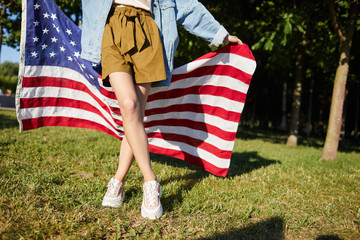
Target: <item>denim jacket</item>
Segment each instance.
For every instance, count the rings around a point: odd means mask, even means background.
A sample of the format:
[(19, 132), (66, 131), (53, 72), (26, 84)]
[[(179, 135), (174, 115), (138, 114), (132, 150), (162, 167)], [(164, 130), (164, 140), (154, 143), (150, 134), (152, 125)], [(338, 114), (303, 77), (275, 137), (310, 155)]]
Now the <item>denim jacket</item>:
[[(189, 32), (206, 40), (213, 46), (218, 46), (221, 44), (228, 33), (225, 28), (216, 21), (209, 11), (197, 0), (152, 0), (152, 16), (158, 26), (163, 45), (165, 61), (166, 75), (167, 79), (163, 81), (153, 83), (153, 86), (166, 86), (170, 85), (171, 75), (173, 68), (174, 55), (178, 45), (179, 39), (177, 28), (177, 24), (181, 25)], [(82, 0), (83, 18), (81, 43), (82, 47), (81, 57), (92, 62), (100, 62), (102, 36), (107, 17), (112, 4), (112, 0)]]

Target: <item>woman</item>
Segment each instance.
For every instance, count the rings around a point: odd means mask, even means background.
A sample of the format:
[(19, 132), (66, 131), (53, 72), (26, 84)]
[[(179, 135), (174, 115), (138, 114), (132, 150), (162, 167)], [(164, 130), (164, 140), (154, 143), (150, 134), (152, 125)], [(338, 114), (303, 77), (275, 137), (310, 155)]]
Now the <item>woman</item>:
[[(109, 81), (116, 95), (121, 111), (125, 135), (121, 144), (118, 168), (115, 175), (109, 182), (107, 192), (104, 197), (103, 206), (119, 207), (125, 198), (123, 181), (135, 157), (144, 178), (143, 189), (144, 193), (141, 211), (142, 216), (151, 219), (160, 218), (163, 212), (160, 200), (161, 192), (161, 187), (152, 169), (150, 160), (147, 136), (143, 126), (143, 120), (147, 98), (151, 86), (169, 86), (173, 67), (173, 60), (179, 39), (177, 31), (177, 24), (181, 25), (190, 32), (208, 41), (213, 46), (230, 43), (243, 44), (238, 38), (229, 34), (213, 17), (201, 3), (196, 0), (83, 0), (82, 58), (98, 63), (101, 55), (103, 81)], [(149, 17), (151, 12), (153, 20)], [(128, 26), (132, 26), (130, 32)]]

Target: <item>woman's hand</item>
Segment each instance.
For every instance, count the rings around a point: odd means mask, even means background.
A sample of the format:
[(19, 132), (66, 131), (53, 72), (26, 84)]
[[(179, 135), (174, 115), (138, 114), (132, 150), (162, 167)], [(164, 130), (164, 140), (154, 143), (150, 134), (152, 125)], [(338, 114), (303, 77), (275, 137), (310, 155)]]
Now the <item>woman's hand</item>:
[(227, 45), (230, 43), (242, 45), (243, 44), (241, 40), (237, 37), (232, 35), (227, 35), (224, 39), (224, 44)]

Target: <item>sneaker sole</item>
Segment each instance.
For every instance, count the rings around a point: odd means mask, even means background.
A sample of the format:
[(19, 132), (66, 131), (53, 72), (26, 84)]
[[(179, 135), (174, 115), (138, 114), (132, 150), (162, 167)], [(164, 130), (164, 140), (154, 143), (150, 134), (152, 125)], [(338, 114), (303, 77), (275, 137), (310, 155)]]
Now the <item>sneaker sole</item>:
[(117, 208), (121, 206), (124, 201), (125, 197), (125, 193), (124, 191), (122, 199), (121, 197), (117, 198), (110, 198), (104, 197), (103, 199), (102, 206), (107, 207), (112, 207)]
[(142, 217), (152, 219), (150, 220), (158, 219), (162, 216), (163, 212), (163, 210), (162, 205), (159, 205), (159, 206), (153, 213), (146, 210), (146, 208), (142, 205), (141, 209), (141, 213)]
[[(153, 209), (152, 211), (147, 210), (145, 207), (144, 203), (142, 203), (141, 209), (141, 213), (142, 217), (152, 219), (150, 220), (159, 219), (163, 214), (163, 209), (161, 203), (159, 205), (157, 209)], [(160, 198), (162, 194), (162, 188), (160, 188), (160, 192), (159, 197)]]

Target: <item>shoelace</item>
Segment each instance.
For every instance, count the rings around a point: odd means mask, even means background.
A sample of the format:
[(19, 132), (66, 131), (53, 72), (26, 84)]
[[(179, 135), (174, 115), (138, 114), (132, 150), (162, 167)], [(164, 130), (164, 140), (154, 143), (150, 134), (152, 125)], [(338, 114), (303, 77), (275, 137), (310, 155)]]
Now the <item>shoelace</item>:
[(156, 188), (156, 184), (149, 184), (145, 186), (146, 198), (149, 205), (151, 207), (155, 206), (155, 201), (156, 203), (157, 198), (159, 195), (159, 193)]
[(110, 181), (108, 185), (108, 190), (111, 195), (115, 196), (116, 192), (116, 188), (117, 188), (115, 183), (114, 181)]

